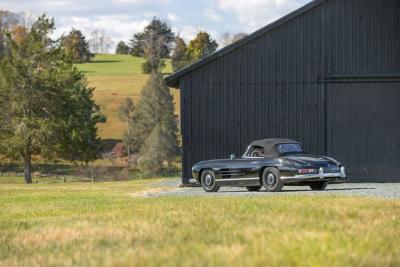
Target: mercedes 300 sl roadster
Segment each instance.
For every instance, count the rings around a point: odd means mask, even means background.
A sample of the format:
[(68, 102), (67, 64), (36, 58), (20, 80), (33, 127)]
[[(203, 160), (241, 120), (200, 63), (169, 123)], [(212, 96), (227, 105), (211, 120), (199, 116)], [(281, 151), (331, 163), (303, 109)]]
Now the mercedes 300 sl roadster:
[(287, 139), (265, 139), (252, 142), (248, 147), (244, 154), (241, 158), (236, 158), (233, 154), (230, 159), (205, 161), (195, 164), (192, 168), (193, 179), (189, 179), (191, 183), (201, 184), (204, 190), (208, 192), (217, 192), (221, 186), (236, 186), (245, 187), (250, 191), (258, 191), (263, 187), (270, 192), (276, 192), (281, 190), (284, 185), (294, 185), (309, 186), (313, 190), (323, 190), (327, 187), (328, 183), (339, 183), (344, 181), (346, 177), (345, 172), (345, 167), (337, 161), (329, 157), (312, 155), (304, 152), (302, 144), (293, 140)]

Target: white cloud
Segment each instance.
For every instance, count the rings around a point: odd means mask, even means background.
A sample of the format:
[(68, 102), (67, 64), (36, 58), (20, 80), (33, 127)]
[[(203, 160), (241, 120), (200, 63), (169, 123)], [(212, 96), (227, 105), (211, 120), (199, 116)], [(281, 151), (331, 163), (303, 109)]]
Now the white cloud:
[(171, 1), (169, 0), (151, 0), (153, 1), (145, 0), (112, 0), (112, 4), (113, 3), (117, 5), (122, 4), (141, 4), (158, 5), (164, 5), (169, 3)]
[(24, 12), (28, 11), (36, 15), (45, 13), (49, 16), (55, 18), (56, 24), (56, 30), (53, 36), (58, 37), (63, 33), (67, 34), (72, 28), (80, 29), (89, 39), (90, 33), (97, 29), (103, 29), (116, 45), (119, 40), (128, 41), (134, 33), (141, 31), (150, 21), (154, 17), (168, 20), (174, 32), (178, 33), (187, 41), (193, 39), (199, 31), (204, 30), (210, 33), (214, 39), (224, 31), (235, 32), (243, 31), (249, 33), (284, 15), (309, 0), (185, 0), (65, 0), (0, 0), (0, 9), (9, 10), (15, 12)]
[(86, 36), (87, 40), (90, 39), (91, 33), (96, 29), (104, 30), (107, 36), (109, 36), (113, 42), (113, 46), (110, 52), (114, 51), (114, 47), (120, 40), (128, 42), (134, 33), (139, 32), (143, 30), (145, 26), (149, 25), (150, 20), (146, 19), (134, 19), (128, 16), (118, 15), (114, 16), (94, 16), (93, 18), (79, 17), (73, 17), (63, 18), (57, 21), (56, 20), (57, 26), (56, 30), (53, 34), (53, 38), (59, 38), (62, 34), (67, 35), (72, 28), (81, 30), (84, 35)]
[(172, 30), (178, 35), (186, 41), (184, 42), (188, 42), (191, 40), (195, 38), (198, 32), (204, 30), (204, 28), (200, 26), (191, 26), (185, 25), (187, 26), (176, 27), (178, 28), (173, 27)]
[(234, 0), (236, 1), (228, 0), (216, 0), (217, 9), (218, 8), (222, 11), (232, 13), (236, 16), (240, 23), (245, 25), (247, 31), (253, 31), (259, 28), (264, 26), (273, 21), (294, 10), (300, 6), (299, 2), (295, 0)]
[(219, 21), (221, 20), (221, 16), (214, 10), (216, 9), (210, 8), (206, 8), (203, 13), (204, 13), (204, 16), (209, 19), (215, 21)]
[(196, 37), (199, 32), (202, 31), (206, 31), (210, 34), (211, 38), (215, 39), (215, 38), (218, 34), (219, 33), (213, 30), (207, 29), (200, 25), (194, 26), (184, 25), (186, 26), (177, 27), (173, 27), (172, 30), (183, 39), (187, 44)]
[(167, 17), (168, 20), (172, 22), (175, 22), (179, 21), (179, 17), (175, 14), (170, 12), (168, 12)]

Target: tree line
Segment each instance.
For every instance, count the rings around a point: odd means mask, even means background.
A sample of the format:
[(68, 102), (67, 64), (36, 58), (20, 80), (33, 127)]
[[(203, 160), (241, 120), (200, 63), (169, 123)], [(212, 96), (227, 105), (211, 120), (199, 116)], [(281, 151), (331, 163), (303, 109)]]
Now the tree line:
[[(164, 67), (164, 59), (170, 58), (174, 72), (194, 62), (215, 52), (219, 46), (216, 40), (212, 39), (209, 33), (202, 31), (198, 32), (197, 36), (187, 44), (185, 42), (180, 36), (175, 34), (167, 23), (157, 18), (154, 18), (145, 28), (142, 32), (135, 33), (128, 44), (122, 41), (117, 44), (115, 54), (129, 54), (140, 57), (144, 57), (145, 53), (145, 47), (146, 39), (153, 35), (162, 36), (162, 40), (160, 53), (161, 60), (160, 65)], [(245, 37), (248, 34), (242, 33), (233, 34), (227, 33), (222, 34), (220, 42), (222, 47), (227, 46)], [(143, 73), (151, 73), (151, 69), (150, 62), (146, 61), (142, 66)]]
[[(32, 158), (39, 157), (46, 159), (62, 159), (78, 163), (87, 163), (98, 158), (101, 150), (100, 139), (97, 134), (97, 125), (107, 120), (93, 99), (93, 88), (89, 87), (85, 75), (78, 70), (74, 64), (90, 61), (93, 56), (91, 51), (102, 51), (110, 42), (103, 31), (96, 31), (88, 42), (80, 30), (73, 29), (67, 35), (55, 40), (50, 37), (55, 28), (54, 20), (43, 15), (30, 23), (23, 23), (20, 15), (5, 11), (0, 12), (0, 155), (24, 162), (24, 175), (26, 183), (32, 183)], [(143, 31), (134, 35), (129, 45), (120, 42), (117, 47), (117, 52), (142, 57), (146, 60), (142, 67), (144, 73), (150, 74), (137, 103), (128, 97), (119, 108), (120, 119), (127, 123), (127, 130), (124, 135), (123, 143), (128, 155), (128, 171), (131, 154), (139, 155), (138, 166), (142, 173), (147, 176), (164, 174), (172, 165), (179, 153), (178, 130), (178, 119), (174, 111), (174, 104), (172, 94), (164, 81), (162, 72), (166, 59), (170, 58), (173, 68), (177, 70), (216, 51), (218, 44), (207, 32), (201, 31), (187, 46), (182, 38), (174, 34), (168, 24), (155, 17)]]
[[(54, 40), (50, 37), (55, 28), (54, 20), (42, 15), (29, 26), (20, 24), (17, 15), (7, 12), (0, 21), (1, 42), (0, 63), (0, 155), (12, 159), (24, 161), (24, 176), (26, 183), (32, 183), (32, 159), (38, 157), (49, 160), (62, 159), (77, 163), (87, 163), (99, 158), (101, 150), (101, 141), (97, 134), (97, 124), (106, 122), (106, 117), (102, 114), (99, 107), (93, 99), (93, 88), (89, 87), (84, 74), (77, 69), (74, 63), (83, 57), (90, 58), (90, 54), (86, 53), (88, 47), (83, 35), (78, 30), (72, 30), (67, 36)], [(140, 99), (136, 105), (128, 97), (120, 108), (121, 119), (127, 122), (129, 126), (123, 142), (128, 149), (128, 154), (134, 153), (139, 155), (139, 168), (143, 174), (147, 176), (164, 174), (179, 154), (177, 118), (175, 113), (172, 95), (165, 83), (161, 71), (164, 53), (164, 36), (153, 33), (146, 36), (143, 42), (143, 56), (149, 64), (150, 76), (142, 91)]]

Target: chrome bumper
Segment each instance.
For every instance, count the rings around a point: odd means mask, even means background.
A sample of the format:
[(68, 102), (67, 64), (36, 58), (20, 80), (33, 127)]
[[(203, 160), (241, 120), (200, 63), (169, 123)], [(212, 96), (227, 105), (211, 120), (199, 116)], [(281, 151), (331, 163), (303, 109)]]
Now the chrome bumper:
[(324, 173), (323, 167), (319, 169), (319, 173), (303, 174), (296, 175), (292, 176), (285, 176), (281, 177), (282, 180), (287, 181), (299, 181), (316, 180), (320, 180), (318, 179), (325, 180), (323, 179), (329, 180), (333, 179), (338, 180), (344, 180), (346, 177), (345, 171), (344, 167), (341, 167), (340, 172), (332, 173)]

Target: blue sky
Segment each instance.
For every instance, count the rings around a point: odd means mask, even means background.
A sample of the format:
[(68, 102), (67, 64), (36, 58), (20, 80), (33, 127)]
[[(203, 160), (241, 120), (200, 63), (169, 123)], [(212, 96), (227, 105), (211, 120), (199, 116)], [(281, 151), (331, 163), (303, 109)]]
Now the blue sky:
[(57, 29), (54, 35), (58, 36), (69, 31), (73, 27), (81, 30), (89, 37), (91, 31), (98, 29), (103, 29), (116, 45), (119, 40), (128, 41), (134, 33), (142, 30), (154, 16), (164, 19), (170, 24), (174, 31), (187, 41), (193, 38), (199, 30), (205, 30), (209, 32), (217, 41), (224, 32), (236, 33), (241, 32), (250, 33), (311, 1), (309, 0), (197, 0), (192, 1), (178, 0), (0, 0), (0, 8), (16, 12), (28, 12), (33, 17), (39, 14), (45, 13), (55, 18)]

